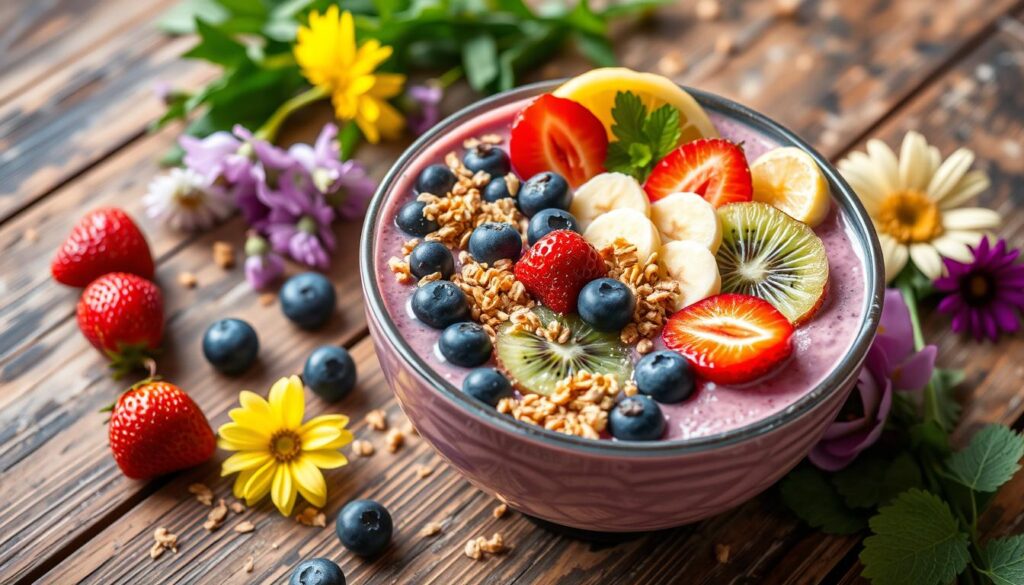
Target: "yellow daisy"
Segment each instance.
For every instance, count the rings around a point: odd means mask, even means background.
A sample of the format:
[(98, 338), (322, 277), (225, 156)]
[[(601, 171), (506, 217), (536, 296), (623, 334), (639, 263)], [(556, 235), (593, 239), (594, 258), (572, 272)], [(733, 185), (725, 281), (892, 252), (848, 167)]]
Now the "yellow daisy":
[(962, 147), (943, 161), (937, 148), (929, 145), (920, 133), (910, 132), (903, 139), (899, 157), (883, 142), (874, 139), (867, 143), (867, 152), (854, 152), (840, 162), (838, 168), (862, 201), (876, 228), (884, 257), (886, 281), (892, 281), (910, 261), (932, 281), (944, 272), (943, 256), (966, 263), (972, 256), (968, 246), (975, 246), (988, 230), (999, 225), (1000, 217), (995, 211), (984, 208), (960, 208), (968, 201), (989, 187), (989, 177), (982, 171), (969, 169), (974, 161), (974, 153)]
[(320, 469), (331, 469), (347, 465), (347, 459), (338, 450), (352, 441), (352, 433), (345, 429), (349, 418), (343, 415), (324, 415), (316, 417), (303, 424), (304, 408), (303, 385), (299, 376), (278, 379), (270, 390), (269, 401), (250, 391), (242, 391), (239, 396), (240, 406), (228, 412), (233, 422), (222, 425), (218, 431), (218, 447), (236, 452), (222, 464), (222, 476), (238, 473), (234, 485), (234, 496), (253, 505), (270, 493), (274, 504), (284, 516), (290, 515), (298, 494), (315, 507), (322, 507), (326, 504), (327, 487)]
[(353, 17), (349, 11), (339, 12), (338, 6), (332, 4), (323, 15), (315, 11), (310, 14), (308, 26), (299, 27), (293, 53), (306, 78), (331, 96), (337, 118), (344, 121), (354, 121), (370, 142), (377, 143), (381, 137), (393, 138), (399, 135), (404, 125), (404, 120), (400, 112), (386, 100), (401, 94), (405, 79), (403, 74), (375, 73), (376, 68), (390, 57), (393, 51), (390, 46), (383, 46), (376, 40), (369, 40), (357, 47)]

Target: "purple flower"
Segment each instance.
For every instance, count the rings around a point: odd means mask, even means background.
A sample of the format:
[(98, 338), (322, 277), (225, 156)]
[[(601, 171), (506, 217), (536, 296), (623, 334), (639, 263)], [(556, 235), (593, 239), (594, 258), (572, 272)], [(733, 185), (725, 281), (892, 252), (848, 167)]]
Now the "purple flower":
[(279, 253), (286, 253), (294, 260), (308, 266), (324, 270), (329, 267), (330, 259), (329, 253), (335, 249), (335, 238), (330, 226), (335, 216), (334, 211), (321, 194), (292, 190), (291, 199), (288, 206), (272, 207), (265, 230), (274, 250)]
[(440, 85), (436, 83), (428, 83), (424, 85), (414, 85), (409, 87), (404, 100), (407, 111), (407, 125), (416, 136), (422, 134), (435, 125), (440, 119), (440, 102), (443, 96), (443, 91)]
[(868, 352), (853, 391), (841, 409), (838, 416), (809, 454), (810, 461), (822, 470), (835, 471), (846, 467), (863, 451), (875, 443), (881, 435), (891, 410), (894, 390), (907, 392), (920, 390), (931, 380), (937, 349), (933, 344), (914, 352), (914, 339), (909, 310), (898, 290), (888, 289), (885, 296), (878, 332)]
[(324, 126), (314, 145), (296, 144), (290, 147), (288, 152), (306, 172), (312, 187), (325, 196), (332, 205), (337, 208), (341, 217), (345, 219), (356, 219), (364, 214), (366, 207), (376, 188), (376, 183), (368, 176), (364, 167), (356, 161), (341, 161), (339, 144), (336, 139), (338, 132), (337, 126), (329, 123)]
[(1020, 250), (1008, 250), (1006, 241), (1001, 239), (992, 246), (987, 237), (982, 239), (976, 247), (969, 247), (974, 259), (966, 263), (951, 259), (944, 259), (947, 275), (934, 280), (935, 289), (946, 295), (937, 307), (940, 311), (952, 315), (952, 330), (958, 333), (967, 332), (980, 342), (984, 337), (995, 342), (1002, 333), (1014, 333), (1020, 329), (1019, 314), (1024, 308), (1024, 266), (1016, 263)]
[(249, 236), (245, 245), (246, 258), (244, 267), (247, 280), (254, 289), (261, 290), (266, 288), (284, 273), (285, 265), (283, 258), (271, 249), (267, 241), (259, 235), (253, 232)]

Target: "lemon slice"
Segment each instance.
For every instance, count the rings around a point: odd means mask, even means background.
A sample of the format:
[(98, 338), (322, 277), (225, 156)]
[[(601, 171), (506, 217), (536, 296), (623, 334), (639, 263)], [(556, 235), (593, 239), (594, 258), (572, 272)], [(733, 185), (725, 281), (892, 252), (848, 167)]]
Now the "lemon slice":
[(753, 185), (753, 199), (774, 206), (795, 219), (812, 227), (816, 226), (824, 220), (830, 208), (830, 198), (828, 184), (817, 164), (809, 154), (796, 147), (781, 147), (770, 151), (758, 158), (750, 167)]
[(639, 72), (624, 68), (598, 68), (571, 79), (555, 90), (554, 95), (580, 103), (598, 117), (604, 125), (610, 140), (614, 139), (611, 129), (613, 123), (612, 110), (617, 92), (631, 92), (637, 95), (647, 107), (649, 112), (665, 104), (672, 104), (680, 113), (680, 122), (682, 133), (680, 144), (703, 138), (718, 137), (717, 132), (704, 111), (692, 96), (669, 79), (660, 75)]

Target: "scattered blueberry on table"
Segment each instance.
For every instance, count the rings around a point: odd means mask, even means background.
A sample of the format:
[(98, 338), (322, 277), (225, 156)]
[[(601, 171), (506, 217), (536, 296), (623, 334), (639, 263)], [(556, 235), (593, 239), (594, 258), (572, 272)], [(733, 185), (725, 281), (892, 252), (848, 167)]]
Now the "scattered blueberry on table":
[(346, 580), (344, 574), (338, 565), (329, 559), (318, 557), (301, 562), (296, 566), (289, 581), (289, 585), (346, 585)]
[(374, 557), (383, 551), (390, 543), (393, 531), (393, 523), (390, 514), (385, 507), (375, 501), (367, 499), (358, 499), (350, 502), (343, 507), (338, 514), (336, 522), (336, 532), (343, 545), (355, 554), (364, 557)]
[(240, 374), (249, 368), (257, 358), (259, 347), (257, 332), (247, 322), (233, 318), (225, 318), (217, 321), (210, 325), (203, 336), (202, 345), (203, 354), (207, 361), (218, 371), (227, 375), (235, 375)]
[(282, 287), (279, 294), (282, 309), (287, 318), (302, 328), (312, 330), (321, 327), (329, 320), (335, 309), (336, 301), (336, 295), (333, 285), (324, 275), (313, 272), (305, 272), (289, 278)]
[(489, 336), (482, 326), (474, 322), (462, 322), (449, 325), (442, 333), (438, 343), (441, 354), (450, 362), (461, 367), (474, 367), (483, 364), (490, 358), (493, 347)]
[(599, 278), (588, 283), (582, 288), (577, 300), (577, 312), (584, 321), (599, 331), (610, 332), (617, 332), (631, 322), (636, 304), (636, 300), (632, 292), (625, 284), (618, 280), (610, 278)]
[(692, 367), (684, 356), (676, 352), (667, 350), (661, 350), (643, 356), (638, 362), (634, 371), (634, 379), (640, 392), (651, 397), (658, 402), (666, 404), (677, 403), (687, 399), (693, 392), (695, 387), (695, 374)]
[(614, 406), (609, 416), (608, 424), (610, 432), (615, 439), (630, 441), (652, 441), (660, 439), (665, 431), (666, 425), (665, 420), (660, 408), (654, 400), (644, 395), (638, 395), (625, 398)]
[(520, 210), (525, 216), (530, 217), (545, 209), (554, 208), (568, 210), (572, 197), (568, 182), (565, 178), (555, 172), (542, 172), (528, 179), (522, 186), (517, 196), (517, 204)]
[(468, 320), (470, 316), (470, 312), (465, 295), (455, 284), (446, 280), (432, 281), (418, 288), (413, 294), (411, 304), (415, 317), (434, 329), (443, 329), (452, 324)]
[(436, 231), (441, 228), (437, 222), (426, 218), (423, 214), (426, 203), (422, 201), (414, 200), (402, 206), (399, 211), (396, 217), (396, 223), (402, 231), (412, 236), (423, 237), (432, 232)]
[(504, 176), (498, 176), (491, 179), (485, 186), (482, 191), (482, 197), (485, 201), (494, 202), (507, 198), (511, 198), (512, 194), (509, 189), (508, 183)]
[(464, 393), (493, 407), (497, 405), (501, 398), (510, 397), (514, 394), (510, 381), (496, 369), (483, 367), (474, 369), (467, 374), (463, 381), (462, 388)]
[(326, 401), (332, 402), (342, 399), (351, 391), (355, 384), (357, 376), (356, 364), (348, 351), (343, 347), (328, 345), (316, 348), (309, 356), (305, 362), (302, 374), (303, 381), (313, 392)]
[(501, 177), (509, 173), (511, 169), (511, 163), (508, 155), (504, 150), (485, 144), (481, 144), (476, 147), (469, 149), (463, 160), (465, 167), (474, 173), (481, 171), (488, 173), (492, 177)]
[(476, 261), (493, 265), (496, 261), (504, 259), (515, 261), (521, 256), (523, 243), (522, 238), (518, 230), (510, 224), (501, 222), (486, 222), (475, 228), (469, 237), (468, 248), (470, 253)]
[(527, 233), (529, 246), (533, 245), (547, 234), (553, 231), (564, 230), (570, 230), (579, 233), (580, 229), (576, 218), (569, 212), (565, 210), (557, 208), (548, 208), (540, 211), (533, 216), (529, 221)]
[(454, 272), (454, 261), (451, 251), (442, 243), (435, 241), (425, 241), (418, 244), (410, 253), (409, 262), (410, 270), (415, 277), (421, 278), (437, 272), (441, 272), (441, 279), (449, 279)]
[(417, 177), (414, 187), (417, 193), (427, 193), (439, 196), (443, 196), (450, 191), (456, 183), (457, 179), (453, 172), (445, 164), (432, 164), (423, 169)]

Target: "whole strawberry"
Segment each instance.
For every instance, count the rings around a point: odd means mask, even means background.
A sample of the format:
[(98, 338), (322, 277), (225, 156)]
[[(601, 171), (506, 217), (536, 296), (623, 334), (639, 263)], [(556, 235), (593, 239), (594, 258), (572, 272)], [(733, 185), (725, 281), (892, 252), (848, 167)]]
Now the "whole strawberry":
[(559, 230), (550, 233), (537, 241), (515, 265), (514, 272), (517, 279), (522, 282), (528, 292), (549, 308), (560, 313), (568, 313), (575, 310), (577, 298), (582, 287), (587, 283), (606, 274), (607, 268), (599, 252), (579, 234), (569, 230)]
[(162, 293), (155, 283), (136, 275), (116, 272), (101, 276), (86, 287), (77, 305), (77, 320), (80, 329), (90, 343), (110, 359), (116, 377), (140, 365), (158, 349), (163, 335), (164, 319)]
[(87, 214), (79, 220), (68, 237), (58, 250), (51, 264), (51, 272), (56, 281), (70, 286), (83, 287), (102, 275), (112, 272), (128, 272), (152, 280), (154, 273), (154, 264), (149, 247), (142, 233), (128, 214), (118, 208), (101, 208)]
[(133, 386), (121, 396), (113, 407), (108, 427), (110, 447), (115, 460), (124, 475), (132, 479), (146, 479), (203, 463), (213, 455), (216, 443), (214, 434), (206, 418), (196, 403), (183, 391), (174, 384), (147, 378)]

